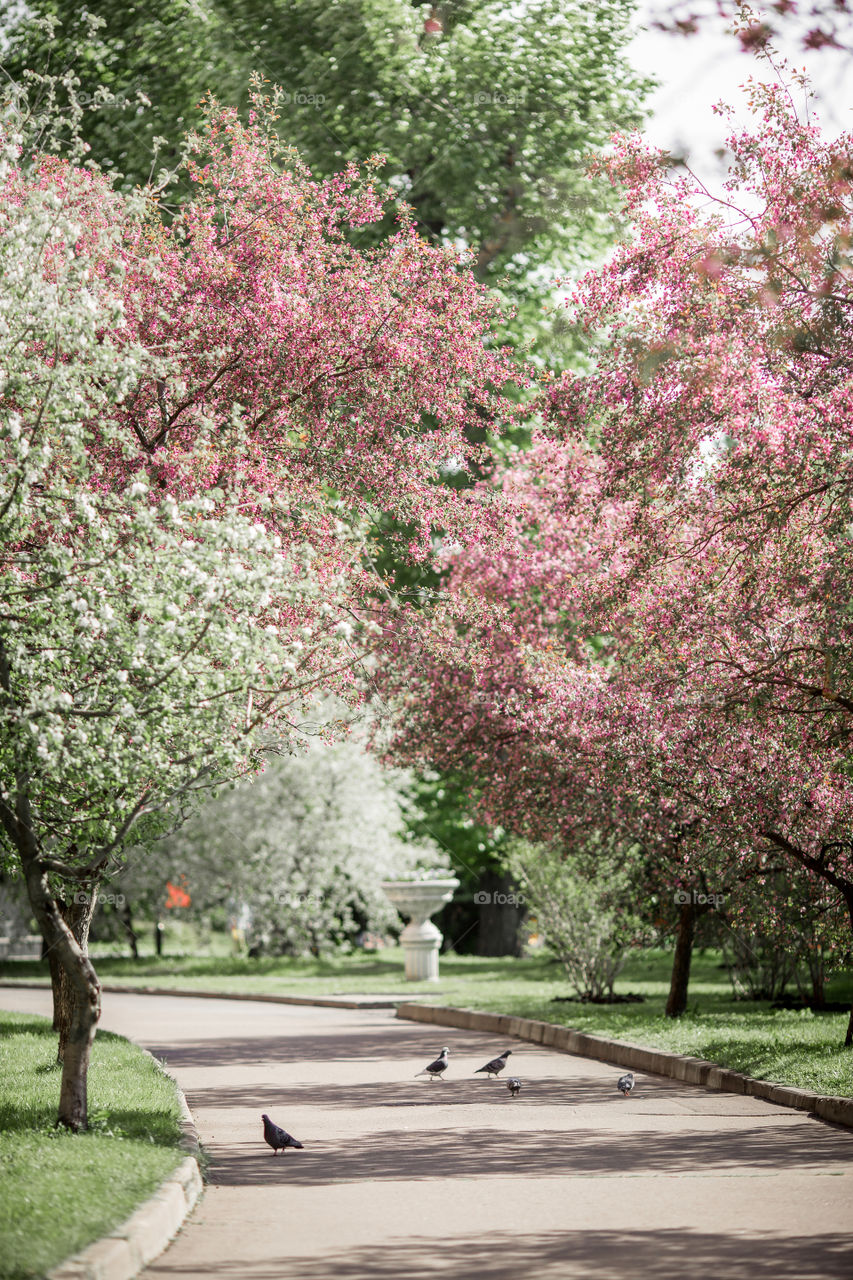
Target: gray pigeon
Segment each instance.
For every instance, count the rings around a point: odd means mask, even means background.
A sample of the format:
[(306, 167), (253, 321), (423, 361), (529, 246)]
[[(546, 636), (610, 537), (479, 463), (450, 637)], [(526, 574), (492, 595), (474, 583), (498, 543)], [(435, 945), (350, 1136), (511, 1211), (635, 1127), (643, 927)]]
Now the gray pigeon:
[(421, 1071), (415, 1074), (417, 1075), (428, 1074), (432, 1080), (436, 1078), (443, 1079), (442, 1073), (447, 1069), (448, 1064), (449, 1048), (443, 1047), (438, 1058), (429, 1064)]
[(270, 1120), (267, 1114), (262, 1114), (265, 1141), (271, 1146), (275, 1155), (282, 1149), (292, 1148), (303, 1149), (303, 1144), (295, 1139), (285, 1130)]
[(521, 1090), (521, 1080), (515, 1077), (511, 1077), (507, 1079), (506, 1083), (510, 1093), (514, 1098)]
[(629, 1096), (634, 1087), (635, 1083), (633, 1073), (629, 1072), (619, 1078), (617, 1082), (617, 1088), (625, 1097)]
[(507, 1064), (506, 1060), (512, 1051), (508, 1050), (502, 1054), (475, 1071), (475, 1074), (483, 1072), (495, 1077), (504, 1069)]

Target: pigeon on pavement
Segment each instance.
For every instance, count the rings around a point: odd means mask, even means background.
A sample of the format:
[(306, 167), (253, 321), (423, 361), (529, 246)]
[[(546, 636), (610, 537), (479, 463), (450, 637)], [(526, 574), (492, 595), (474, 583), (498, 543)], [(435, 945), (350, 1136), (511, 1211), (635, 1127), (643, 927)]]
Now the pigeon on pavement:
[(436, 1078), (443, 1079), (442, 1074), (446, 1069), (448, 1065), (449, 1048), (443, 1047), (438, 1058), (429, 1064), (421, 1071), (415, 1074), (418, 1075), (428, 1074), (432, 1080)]
[(303, 1144), (278, 1125), (271, 1121), (268, 1115), (262, 1114), (265, 1141), (271, 1146), (275, 1155), (282, 1149), (286, 1149), (290, 1147), (297, 1149), (304, 1149)]
[(629, 1072), (619, 1078), (617, 1082), (617, 1088), (625, 1097), (629, 1096), (634, 1087), (635, 1082), (633, 1074)]
[(508, 1050), (502, 1054), (475, 1071), (475, 1074), (483, 1072), (495, 1077), (504, 1069), (507, 1064), (506, 1060), (512, 1051)]
[(506, 1082), (508, 1088), (511, 1095), (514, 1097), (518, 1094), (521, 1088), (521, 1080), (516, 1077), (509, 1077)]

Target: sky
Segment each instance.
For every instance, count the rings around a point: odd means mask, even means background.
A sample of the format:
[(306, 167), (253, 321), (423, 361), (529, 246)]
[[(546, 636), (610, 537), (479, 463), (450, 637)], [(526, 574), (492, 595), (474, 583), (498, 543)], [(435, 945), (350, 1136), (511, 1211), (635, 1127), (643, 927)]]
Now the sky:
[[(741, 51), (737, 38), (726, 33), (725, 22), (711, 17), (698, 34), (687, 37), (669, 35), (652, 29), (654, 17), (668, 14), (668, 6), (660, 0), (640, 0), (637, 23), (640, 29), (630, 48), (630, 57), (636, 69), (659, 80), (660, 86), (650, 99), (653, 115), (644, 133), (654, 144), (685, 157), (705, 176), (719, 172), (721, 163), (714, 153), (725, 144), (726, 123), (712, 112), (712, 106), (721, 99), (735, 106), (744, 122), (748, 115), (740, 87), (750, 75), (770, 80), (774, 73), (768, 65)], [(798, 71), (805, 68), (812, 81), (816, 96), (810, 107), (818, 116), (825, 131), (832, 136), (853, 125), (853, 54), (830, 48), (818, 51), (804, 50), (793, 26), (787, 39), (779, 42), (781, 52)]]

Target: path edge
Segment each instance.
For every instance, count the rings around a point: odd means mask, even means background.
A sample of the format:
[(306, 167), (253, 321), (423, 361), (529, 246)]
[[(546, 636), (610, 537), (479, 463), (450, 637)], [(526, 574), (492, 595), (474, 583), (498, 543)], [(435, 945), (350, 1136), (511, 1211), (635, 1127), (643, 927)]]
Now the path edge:
[(498, 1033), (575, 1055), (610, 1062), (617, 1066), (664, 1076), (702, 1087), (760, 1098), (779, 1105), (805, 1111), (825, 1121), (853, 1128), (853, 1098), (820, 1094), (813, 1091), (757, 1079), (703, 1059), (585, 1033), (566, 1027), (517, 1016), (503, 1015), (446, 1006), (433, 1006), (409, 1002), (397, 1005), (396, 1018), (469, 1030)]
[(181, 1115), (180, 1123), (181, 1135), (179, 1145), (187, 1154), (177, 1167), (160, 1185), (150, 1198), (145, 1201), (119, 1226), (47, 1272), (45, 1280), (132, 1280), (166, 1249), (204, 1193), (200, 1165), (201, 1151), (197, 1129), (183, 1091), (161, 1061), (147, 1050), (141, 1050), (174, 1085)]
[[(129, 986), (121, 984), (100, 984), (103, 993), (142, 995), (165, 995), (183, 998), (218, 999), (261, 1002), (293, 1005), (365, 1010), (396, 1008), (398, 1004), (407, 1002), (405, 996), (375, 999), (343, 996), (339, 997), (306, 997), (260, 993), (224, 992), (150, 986)], [(8, 979), (2, 978), (0, 982), (0, 989), (18, 989), (50, 990), (50, 982), (46, 980)]]

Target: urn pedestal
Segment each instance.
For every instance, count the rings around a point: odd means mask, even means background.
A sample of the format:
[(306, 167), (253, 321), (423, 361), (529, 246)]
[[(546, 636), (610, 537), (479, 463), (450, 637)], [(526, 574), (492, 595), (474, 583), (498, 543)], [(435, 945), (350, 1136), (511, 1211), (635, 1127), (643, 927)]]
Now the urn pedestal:
[(405, 958), (405, 978), (410, 981), (437, 981), (439, 976), (439, 951), (443, 936), (430, 919), (453, 895), (460, 882), (454, 878), (437, 880), (382, 882), (383, 891), (401, 915), (410, 917), (410, 922), (403, 931), (400, 938)]

